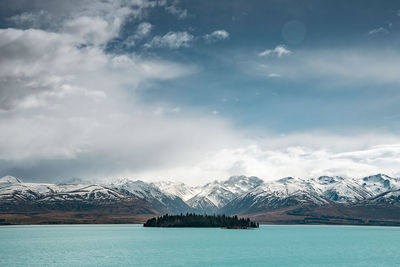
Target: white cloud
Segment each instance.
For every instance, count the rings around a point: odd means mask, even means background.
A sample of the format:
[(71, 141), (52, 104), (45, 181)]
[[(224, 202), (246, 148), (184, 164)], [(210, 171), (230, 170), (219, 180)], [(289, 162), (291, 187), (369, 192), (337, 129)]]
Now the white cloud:
[(147, 22), (141, 22), (137, 27), (136, 32), (132, 35), (127, 38), (124, 42), (124, 45), (128, 47), (132, 47), (136, 45), (136, 42), (141, 40), (150, 34), (151, 31), (153, 27), (153, 25)]
[[(105, 54), (98, 46), (90, 46), (83, 48), (76, 47), (81, 42), (80, 35), (76, 36), (62, 33), (52, 33), (40, 30), (28, 30), (6, 29), (0, 31), (0, 78), (3, 82), (3, 88), (0, 93), (0, 109), (8, 109), (17, 106), (19, 101), (29, 97), (31, 103), (46, 102), (58, 92), (63, 85), (73, 85), (77, 87), (85, 88), (86, 86), (80, 84), (92, 78), (95, 73), (100, 74), (95, 80), (102, 80), (100, 73), (110, 77), (110, 82), (106, 82), (107, 85), (112, 81), (118, 85), (129, 84), (133, 89), (148, 79), (169, 79), (188, 74), (196, 70), (193, 66), (183, 66), (170, 62), (158, 60), (145, 60), (135, 55), (125, 56), (118, 56), (110, 54)], [(84, 89), (98, 91), (97, 86)], [(54, 92), (50, 96), (48, 92)]]
[(186, 32), (169, 32), (162, 36), (155, 36), (149, 43), (145, 44), (145, 47), (166, 47), (172, 49), (177, 49), (183, 47), (189, 47), (191, 42), (194, 40), (194, 36)]
[(266, 73), (277, 73), (286, 78), (299, 81), (309, 81), (314, 80), (323, 82), (325, 86), (330, 86), (334, 85), (347, 86), (357, 84), (361, 85), (365, 84), (369, 85), (374, 84), (400, 84), (400, 78), (399, 71), (400, 67), (400, 54), (394, 49), (380, 47), (372, 48), (358, 48), (328, 49), (298, 50), (293, 56), (282, 58), (270, 58), (267, 65), (258, 59), (251, 61), (245, 60), (241, 66), (244, 72), (254, 75), (266, 76)]
[[(384, 173), (396, 177), (400, 177), (400, 172), (397, 167), (400, 162), (400, 138), (395, 136), (377, 135), (372, 143), (372, 136), (344, 137), (346, 136), (323, 134), (314, 134), (301, 135), (295, 134), (283, 137), (275, 136), (268, 136), (263, 141), (256, 143), (250, 142), (246, 145), (211, 151), (196, 163), (166, 168), (155, 170), (147, 170), (141, 173), (136, 173), (136, 177), (147, 177), (147, 179), (157, 180), (161, 177), (172, 177), (179, 180), (185, 180), (190, 177), (189, 183), (203, 184), (211, 179), (221, 179), (240, 174), (257, 176), (265, 180), (273, 180), (289, 176), (302, 177), (316, 177), (324, 175), (336, 175), (344, 177), (360, 177), (380, 173)], [(373, 145), (383, 141), (393, 141), (391, 145)]]
[(138, 39), (142, 38), (146, 36), (151, 32), (152, 26), (150, 23), (146, 22), (143, 22), (139, 24), (136, 31), (136, 36)]
[(160, 115), (161, 116), (170, 113), (179, 113), (181, 112), (181, 108), (179, 107), (169, 107), (159, 106), (154, 110), (154, 114), (156, 115)]
[[(162, 36), (154, 36), (152, 40), (144, 45), (144, 46), (148, 48), (155, 47), (166, 47), (172, 49), (177, 49), (183, 47), (189, 47), (196, 37), (187, 32), (169, 32)], [(229, 39), (229, 33), (224, 30), (218, 30), (204, 36), (204, 39), (208, 42), (214, 42), (220, 40)]]
[[(25, 173), (23, 178), (39, 177), (46, 178), (73, 177), (96, 178), (125, 176), (147, 180), (165, 178), (176, 179), (191, 183), (202, 183), (214, 178), (223, 178), (235, 174), (256, 175), (266, 179), (273, 179), (288, 175), (301, 176), (332, 174), (358, 176), (379, 172), (397, 175), (400, 138), (379, 133), (369, 136), (344, 137), (310, 133), (302, 135), (266, 136), (255, 140), (244, 138), (250, 135), (246, 130), (235, 129), (221, 116), (214, 116), (212, 112), (185, 108), (184, 112), (173, 103), (145, 103), (138, 97), (137, 90), (144, 90), (156, 80), (176, 79), (197, 72), (197, 67), (135, 54), (116, 55), (104, 52), (104, 48), (109, 41), (118, 36), (121, 26), (129, 16), (140, 17), (140, 9), (151, 5), (143, 1), (62, 1), (60, 10), (46, 10), (42, 16), (36, 12), (28, 13), (18, 18), (21, 25), (35, 22), (41, 29), (0, 29), (0, 172), (5, 174), (10, 170)], [(282, 58), (269, 67), (278, 69), (269, 71), (270, 75), (278, 73), (294, 79), (321, 75), (355, 80), (400, 82), (398, 72), (400, 62), (396, 53), (365, 57), (365, 53), (354, 51), (314, 51), (297, 53), (292, 57)], [(195, 37), (185, 32), (170, 32), (163, 36), (156, 36), (148, 45), (176, 48), (189, 46)], [(151, 31), (151, 24), (141, 23), (135, 33), (144, 37)], [(291, 52), (284, 47), (279, 46), (265, 55), (275, 54), (278, 58)], [(53, 26), (47, 24), (47, 16), (55, 18)], [(225, 35), (220, 33), (215, 35), (222, 39)], [(392, 144), (383, 147), (382, 143)]]
[(274, 49), (270, 50), (272, 49), (263, 50), (265, 51), (259, 53), (258, 55), (261, 57), (272, 55), (276, 55), (276, 56), (280, 57), (284, 55), (289, 55), (293, 53), (289, 50), (283, 45), (278, 45)]
[[(10, 28), (0, 30), (0, 78), (1, 82), (0, 99), (0, 173), (16, 170), (26, 178), (86, 177), (90, 178), (107, 177), (153, 169), (186, 162), (188, 158), (195, 160), (208, 151), (227, 146), (233, 139), (226, 121), (211, 114), (203, 115), (195, 110), (185, 113), (180, 112), (181, 108), (165, 103), (163, 110), (157, 108), (158, 104), (143, 103), (137, 96), (136, 89), (145, 89), (155, 80), (173, 79), (187, 75), (197, 71), (197, 67), (158, 59), (146, 58), (136, 54), (118, 55), (106, 53), (103, 46), (117, 34), (125, 16), (111, 18), (97, 14), (92, 17), (87, 12), (77, 11), (62, 22), (58, 30), (34, 29), (23, 30)], [(166, 45), (173, 47), (185, 46), (192, 37), (182, 32), (173, 38), (165, 38)]]
[(265, 150), (256, 145), (251, 145), (244, 148), (222, 150), (217, 153), (207, 161), (199, 168), (211, 171), (218, 171), (223, 170), (227, 172), (224, 176), (235, 173), (241, 173), (249, 175), (257, 175), (267, 180), (275, 179), (287, 176), (310, 177), (314, 177), (324, 175), (336, 175), (348, 177), (359, 177), (384, 172), (390, 175), (399, 176), (400, 173), (396, 165), (400, 163), (400, 144), (394, 144), (389, 146), (376, 146), (370, 147), (364, 150), (357, 150), (344, 153), (335, 153), (325, 149), (312, 149), (305, 147), (290, 147), (280, 150)]
[(208, 42), (214, 42), (220, 40), (228, 39), (229, 37), (229, 33), (225, 30), (217, 30), (209, 34), (204, 35), (205, 40)]
[[(15, 23), (17, 27), (30, 28), (39, 28), (45, 30), (58, 31), (65, 26), (67, 20), (72, 22), (88, 16), (94, 20), (105, 20), (109, 26), (109, 31), (119, 31), (119, 28), (126, 18), (130, 17), (137, 18), (143, 14), (143, 10), (155, 5), (151, 1), (141, 0), (76, 0), (64, 1), (40, 0), (29, 6), (29, 10), (20, 14), (15, 15), (8, 20)], [(10, 9), (20, 10), (24, 8), (24, 4), (16, 1), (14, 7), (10, 3)], [(76, 23), (81, 23), (85, 27), (89, 22), (82, 22), (76, 21)], [(118, 34), (114, 32), (108, 34)]]
[(386, 34), (389, 34), (389, 30), (385, 29), (387, 28), (380, 27), (378, 28), (373, 29), (368, 32), (368, 35)]
[(169, 6), (165, 6), (165, 10), (171, 14), (175, 16), (179, 19), (185, 19), (188, 15), (187, 9), (183, 9), (176, 6), (176, 5), (173, 5)]
[(133, 55), (120, 55), (106, 54), (95, 45), (80, 49), (75, 45), (80, 38), (64, 33), (52, 33), (40, 30), (28, 30), (6, 29), (0, 31), (0, 79), (7, 82), (7, 86), (1, 89), (0, 148), (0, 171), (9, 170), (10, 166), (27, 170), (27, 177), (32, 176), (50, 177), (55, 176), (108, 177), (127, 172), (144, 169), (152, 169), (171, 164), (179, 164), (188, 158), (195, 159), (206, 151), (226, 145), (231, 138), (226, 123), (222, 120), (191, 112), (190, 115), (180, 114), (180, 107), (167, 107), (157, 110), (150, 104), (145, 104), (136, 98), (135, 89), (146, 87), (146, 83), (158, 79), (171, 79), (190, 74), (197, 68), (166, 61), (146, 59)]
[(68, 21), (64, 24), (64, 32), (78, 37), (81, 43), (90, 44), (104, 44), (108, 42), (112, 38), (117, 36), (118, 32), (114, 29), (113, 30), (113, 25), (109, 25), (107, 21), (101, 18), (85, 17), (80, 17), (75, 19)]

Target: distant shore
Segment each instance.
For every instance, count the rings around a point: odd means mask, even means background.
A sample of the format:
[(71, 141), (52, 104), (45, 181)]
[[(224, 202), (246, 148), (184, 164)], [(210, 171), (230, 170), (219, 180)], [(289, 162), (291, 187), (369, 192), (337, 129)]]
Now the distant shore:
[[(5, 221), (0, 218), (0, 226), (15, 225), (57, 225), (80, 224), (84, 225), (111, 224), (144, 224), (146, 221), (139, 219), (132, 219), (98, 220), (87, 221), (77, 220), (43, 220), (39, 221), (35, 220), (19, 219), (9, 221)], [(275, 222), (260, 222), (259, 225), (307, 225), (334, 225), (341, 226), (339, 225), (348, 226), (396, 226), (396, 227), (400, 226), (400, 222), (382, 221), (372, 221), (364, 223), (351, 223), (343, 222), (345, 223), (333, 222), (317, 222), (309, 221), (305, 222), (301, 221), (296, 222), (292, 221), (277, 221)], [(218, 227), (216, 228), (233, 229), (239, 229), (234, 227)], [(247, 227), (246, 229), (251, 229), (251, 227)]]
[[(43, 219), (45, 218), (37, 219), (31, 219), (24, 216), (13, 216), (13, 219), (9, 220), (5, 220), (1, 215), (0, 218), (0, 226), (7, 225), (46, 225), (79, 224), (95, 224), (144, 224), (146, 220), (141, 218), (117, 218), (82, 220), (65, 219), (55, 218)], [(259, 225), (343, 225), (366, 226), (400, 226), (400, 222), (394, 221), (371, 221), (362, 223), (360, 222), (355, 223), (343, 222), (300, 221), (275, 221), (271, 222), (260, 222)], [(224, 228), (231, 229), (226, 227)]]
[[(308, 207), (300, 206), (262, 212), (239, 216), (239, 218), (243, 217), (248, 217), (253, 221), (258, 222), (262, 225), (356, 225), (379, 226), (400, 226), (399, 210), (398, 207), (382, 206), (367, 206), (363, 207), (355, 206), (343, 206), (315, 207)], [(115, 209), (75, 210), (28, 210), (30, 209), (16, 211), (12, 210), (0, 210), (0, 225), (34, 225), (67, 224), (144, 224), (148, 219), (162, 215), (155, 213), (140, 213), (134, 214), (127, 208), (120, 207)]]

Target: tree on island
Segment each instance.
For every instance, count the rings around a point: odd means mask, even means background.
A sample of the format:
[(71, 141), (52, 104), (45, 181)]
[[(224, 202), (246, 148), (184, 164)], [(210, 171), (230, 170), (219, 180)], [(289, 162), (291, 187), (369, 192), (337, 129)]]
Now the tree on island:
[(160, 217), (153, 218), (148, 220), (144, 225), (144, 227), (212, 227), (235, 228), (241, 229), (252, 228), (259, 228), (259, 223), (254, 222), (247, 218), (239, 218), (236, 215), (231, 217), (224, 215), (201, 215), (192, 213), (188, 213), (185, 215), (182, 214), (178, 215), (172, 215), (166, 214)]

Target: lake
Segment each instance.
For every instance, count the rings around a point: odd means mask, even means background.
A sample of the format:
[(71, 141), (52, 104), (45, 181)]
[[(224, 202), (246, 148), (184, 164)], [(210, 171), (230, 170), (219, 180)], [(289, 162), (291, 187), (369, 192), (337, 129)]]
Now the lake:
[(345, 226), (262, 226), (258, 229), (250, 230), (233, 230), (214, 228), (144, 228), (140, 225), (56, 225), (52, 226), (0, 226), (0, 266), (392, 266), (400, 264), (400, 228), (393, 227)]

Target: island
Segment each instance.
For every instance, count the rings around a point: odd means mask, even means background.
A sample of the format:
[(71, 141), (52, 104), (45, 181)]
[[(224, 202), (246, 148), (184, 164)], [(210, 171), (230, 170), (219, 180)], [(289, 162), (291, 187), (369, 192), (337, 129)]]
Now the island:
[(259, 227), (259, 223), (251, 221), (249, 218), (238, 218), (238, 216), (214, 215), (203, 215), (190, 213), (186, 213), (188, 214), (172, 215), (166, 214), (162, 216), (149, 219), (143, 226), (146, 227), (216, 227), (228, 229), (250, 229)]

